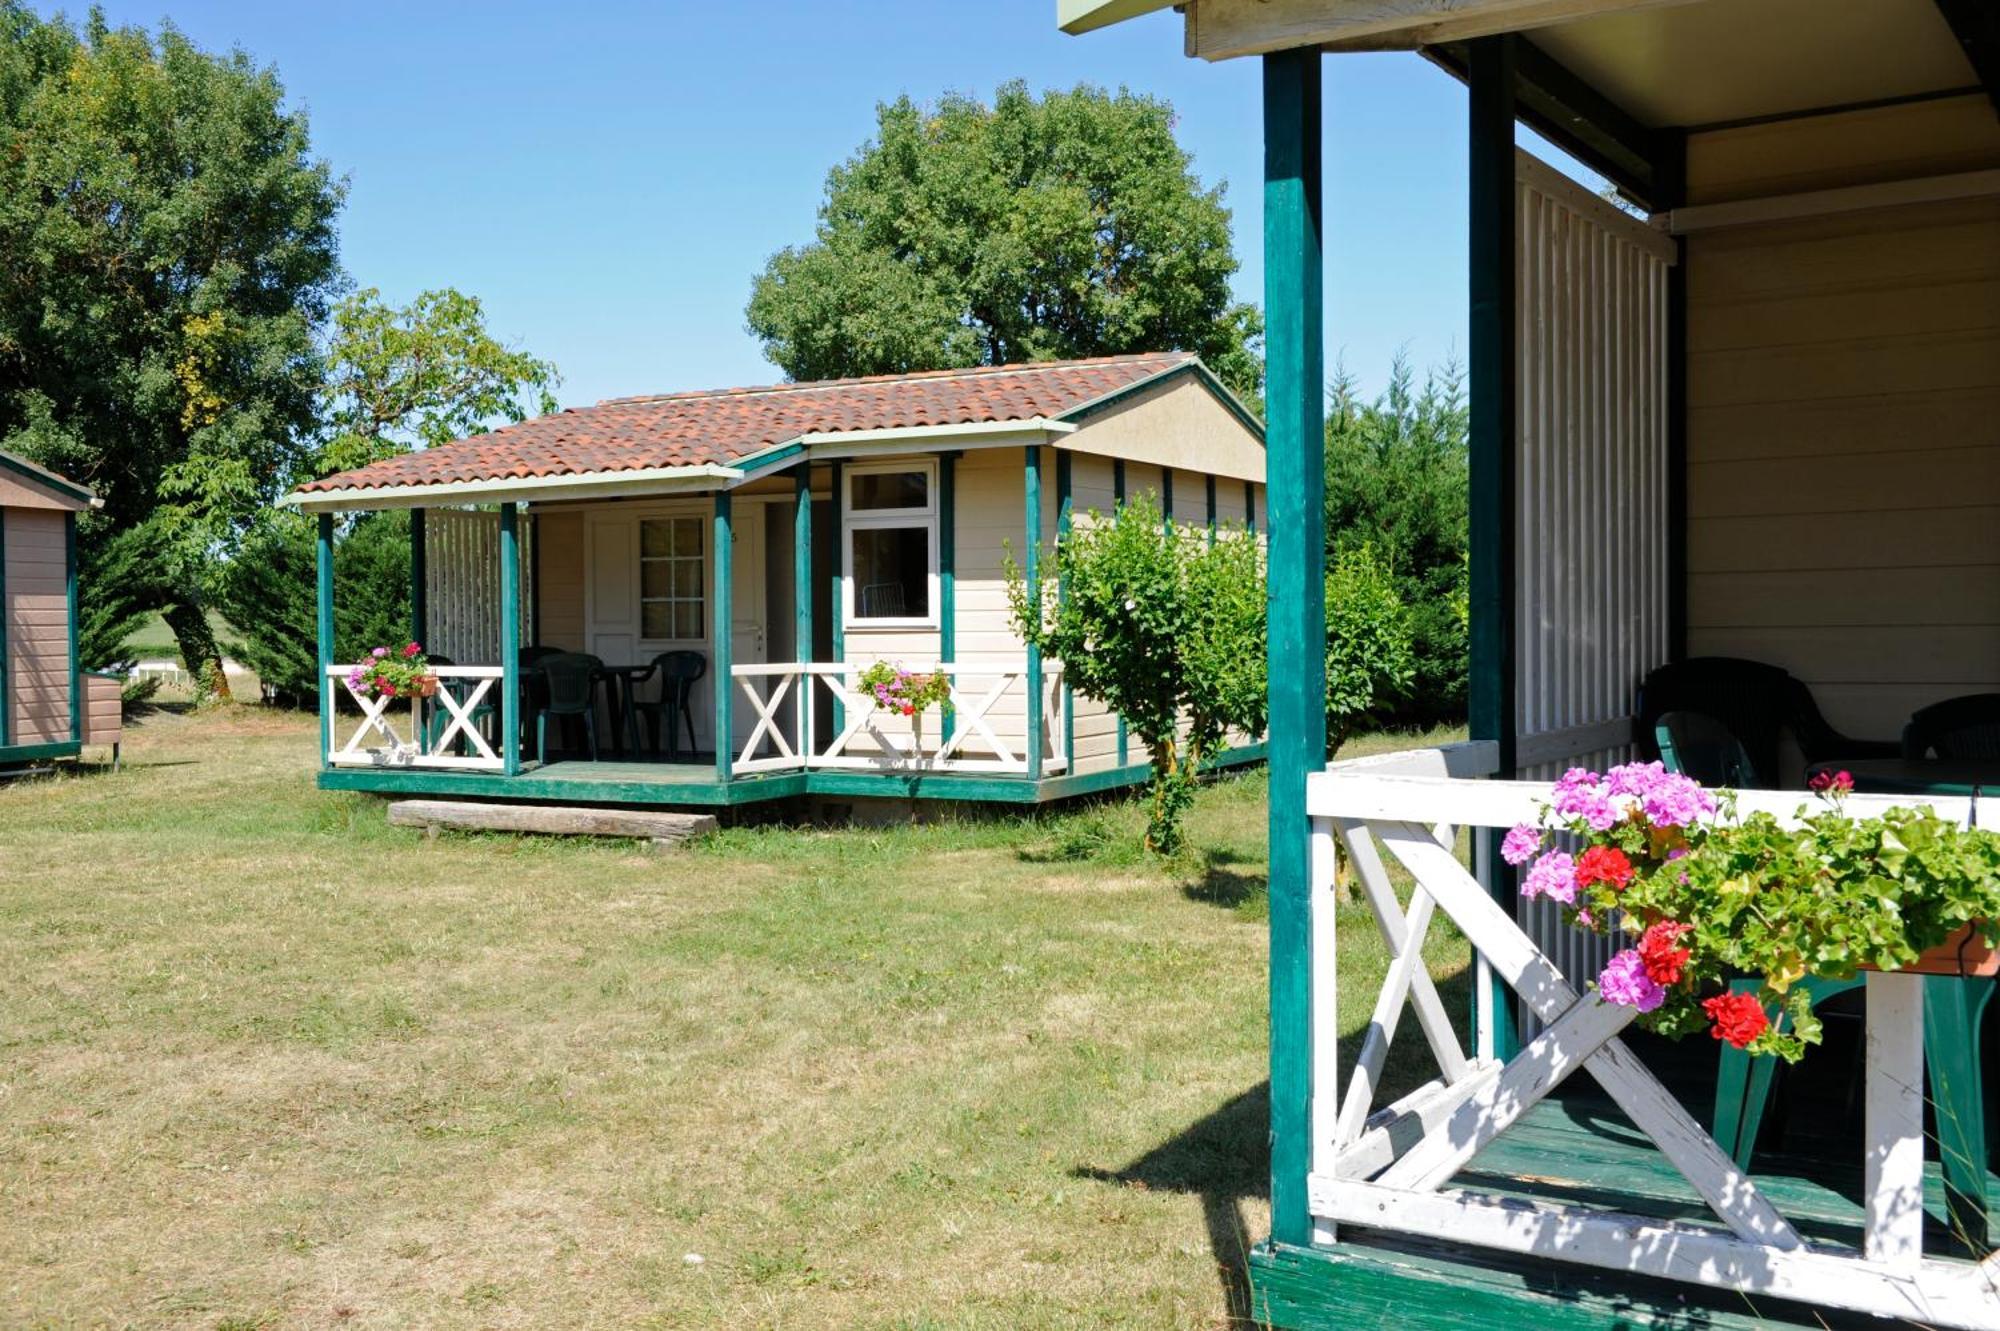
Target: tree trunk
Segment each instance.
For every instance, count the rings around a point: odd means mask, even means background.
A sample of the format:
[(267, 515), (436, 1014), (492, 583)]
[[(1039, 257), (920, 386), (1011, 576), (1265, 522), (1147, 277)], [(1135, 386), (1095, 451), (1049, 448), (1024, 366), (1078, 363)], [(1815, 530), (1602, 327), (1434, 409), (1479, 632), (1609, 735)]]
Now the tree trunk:
[(220, 649), (202, 606), (191, 598), (171, 604), (162, 614), (166, 624), (174, 634), (184, 662), (196, 682), (197, 691), (206, 688), (206, 697), (198, 697), (198, 701), (230, 699), (230, 689), (222, 663)]

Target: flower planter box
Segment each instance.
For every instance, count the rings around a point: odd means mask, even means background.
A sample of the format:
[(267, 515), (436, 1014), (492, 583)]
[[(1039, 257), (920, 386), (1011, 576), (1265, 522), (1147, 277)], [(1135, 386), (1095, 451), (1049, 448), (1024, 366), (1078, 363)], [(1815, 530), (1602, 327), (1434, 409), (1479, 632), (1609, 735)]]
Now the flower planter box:
[(1923, 952), (1915, 963), (1900, 969), (1905, 973), (1928, 975), (1975, 977), (1991, 977), (2000, 974), (2000, 955), (1973, 926), (1967, 925), (1939, 944)]

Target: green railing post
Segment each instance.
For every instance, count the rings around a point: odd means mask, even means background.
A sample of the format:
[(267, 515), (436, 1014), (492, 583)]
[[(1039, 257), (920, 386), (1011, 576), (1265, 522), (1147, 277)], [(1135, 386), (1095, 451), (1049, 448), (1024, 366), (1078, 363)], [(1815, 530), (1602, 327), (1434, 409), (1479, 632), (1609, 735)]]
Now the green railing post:
[(499, 508), (499, 568), (501, 601), (500, 646), (503, 691), (501, 712), (503, 772), (510, 777), (521, 771), (520, 588), (518, 549), (518, 504), (506, 501)]
[[(1265, 306), (1267, 313), (1267, 455), (1269, 499), (1269, 866), (1272, 1236), (1277, 1243), (1309, 1244), (1313, 1230), (1308, 1201), (1314, 1019), (1307, 776), (1323, 766), (1325, 736), (1323, 566), (1323, 261), (1321, 245), (1321, 54), (1312, 48), (1264, 56), (1265, 186)], [(1333, 994), (1318, 996), (1318, 1015), (1331, 1017)]]
[(316, 567), (316, 631), (321, 721), (320, 764), (325, 768), (332, 747), (335, 700), (334, 685), (329, 673), (335, 648), (334, 583), (334, 516), (330, 513), (320, 513), (317, 518)]
[(410, 593), (412, 640), (428, 647), (427, 558), (427, 511), (421, 507), (410, 511), (411, 588)]
[(732, 585), (731, 492), (724, 490), (716, 493), (714, 500), (713, 539), (715, 573), (713, 629), (715, 662), (714, 683), (715, 768), (718, 781), (726, 783), (732, 779), (733, 629)]
[[(1041, 521), (1041, 469), (1039, 444), (1027, 446), (1024, 451), (1024, 523), (1025, 545), (1023, 572), (1028, 604), (1039, 610), (1041, 603), (1040, 555)], [(1043, 679), (1042, 658), (1039, 646), (1031, 643), (1027, 648), (1026, 671), (1026, 726), (1025, 747), (1028, 781), (1039, 781), (1042, 773)]]
[[(955, 488), (956, 454), (947, 452), (939, 456), (939, 622), (940, 626), (939, 659), (941, 664), (952, 666), (956, 665)], [(948, 703), (941, 708), (941, 739), (948, 742), (955, 733), (955, 709)]]
[[(1513, 589), (1515, 578), (1515, 267), (1516, 150), (1514, 132), (1515, 38), (1506, 35), (1473, 40), (1469, 59), (1469, 549), (1470, 553), (1469, 732), (1472, 739), (1498, 743), (1500, 777), (1510, 777), (1515, 769)], [(1505, 982), (1490, 976), (1485, 997), (1493, 1055), (1509, 1059), (1518, 1047), (1512, 996)], [(1499, 858), (1500, 831), (1486, 834), (1481, 856), (1489, 891), (1512, 917), (1515, 906), (1515, 875)]]

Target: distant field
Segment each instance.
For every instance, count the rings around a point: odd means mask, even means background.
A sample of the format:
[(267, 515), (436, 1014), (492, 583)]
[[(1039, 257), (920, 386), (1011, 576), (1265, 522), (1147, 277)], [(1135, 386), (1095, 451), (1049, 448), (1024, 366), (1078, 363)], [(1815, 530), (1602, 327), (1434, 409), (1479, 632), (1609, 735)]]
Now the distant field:
[[(0, 1182), (0, 1326), (195, 1328), (894, 1328), (905, 1331), (1228, 1327), (1243, 1315), (1243, 1245), (1266, 1227), (1265, 784), (1260, 773), (1206, 789), (1192, 819), (1197, 856), (1164, 864), (1137, 855), (1138, 810), (1122, 804), (1049, 816), (859, 830), (739, 827), (676, 857), (644, 855), (632, 844), (421, 835), (387, 827), (378, 801), (314, 791), (311, 717), (225, 706), (195, 714), (149, 713), (129, 728), (125, 769), (0, 786)], [(1366, 908), (1344, 913), (1340, 1009), (1351, 1048), (1385, 965)], [(1430, 962), (1462, 1012), (1464, 944), (1435, 929)]]
[[(175, 637), (160, 614), (154, 612), (145, 622), (131, 640), (131, 645), (138, 659), (155, 659), (180, 660), (180, 652)], [(210, 611), (207, 616), (211, 629), (224, 644), (241, 636), (235, 628), (218, 612)]]

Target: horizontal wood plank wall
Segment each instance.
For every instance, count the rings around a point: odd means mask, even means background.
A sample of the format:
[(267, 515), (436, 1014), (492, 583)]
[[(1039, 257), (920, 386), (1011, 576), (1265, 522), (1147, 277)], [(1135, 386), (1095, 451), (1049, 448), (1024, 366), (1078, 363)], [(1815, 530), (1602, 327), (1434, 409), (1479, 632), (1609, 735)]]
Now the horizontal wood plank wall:
[(534, 524), (541, 546), (538, 574), (541, 580), (539, 642), (543, 645), (579, 652), (586, 650), (585, 597), (585, 538), (583, 513), (576, 511), (541, 512)]
[[(1912, 710), (1946, 696), (2000, 689), (2000, 200), (1990, 198), (1917, 205), (1698, 232), (1689, 235), (1689, 648), (1692, 653), (1742, 655), (1781, 665), (1807, 681), (1834, 725), (1859, 736), (1894, 739)], [(1795, 148), (1819, 152), (1832, 166), (1803, 165), (1815, 187), (1860, 183), (1914, 156), (1927, 171), (1940, 155), (1958, 163), (2000, 162), (2000, 132), (1987, 105), (1977, 130), (1956, 123), (1952, 104), (1860, 115), (1847, 128), (1802, 122), (1764, 128), (1755, 145), (1772, 151), (1788, 131)], [(1691, 160), (1756, 176), (1742, 145), (1691, 152)], [(1710, 196), (1742, 187), (1731, 177), (1707, 182)]]
[(11, 744), (19, 745), (65, 742), (72, 739), (67, 580), (65, 567), (64, 512), (52, 509), (9, 508), (4, 556), (5, 560), (7, 667), (10, 673), (7, 695), (12, 712)]
[(1196, 530), (1205, 530), (1207, 525), (1207, 477), (1203, 473), (1178, 469), (1173, 476), (1173, 518), (1184, 527)]

